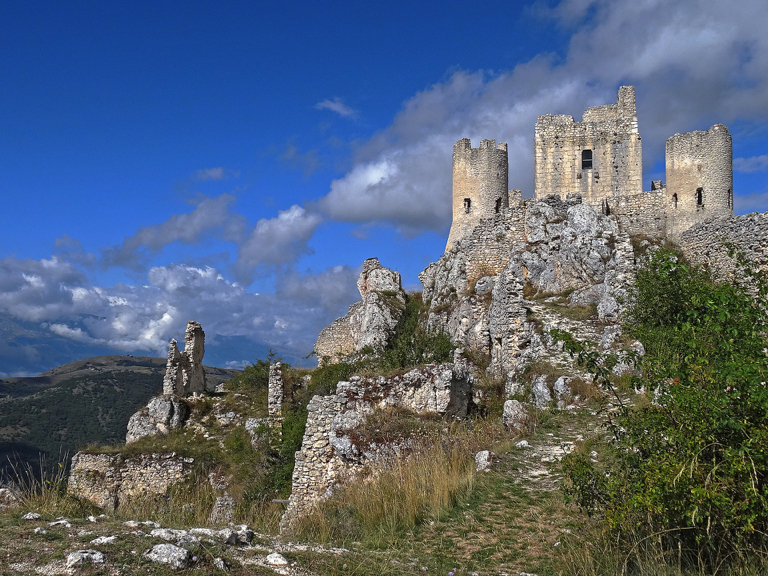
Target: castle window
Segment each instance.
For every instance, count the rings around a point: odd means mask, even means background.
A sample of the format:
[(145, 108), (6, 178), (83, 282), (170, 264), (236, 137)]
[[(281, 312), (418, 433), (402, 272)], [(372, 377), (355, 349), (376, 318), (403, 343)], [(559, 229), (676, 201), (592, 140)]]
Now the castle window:
[(673, 204), (673, 208), (676, 209), (677, 209), (678, 205), (678, 198), (677, 193), (674, 193), (672, 197)]
[(593, 153), (591, 149), (587, 149), (582, 151), (582, 170), (591, 169), (593, 168)]
[(465, 198), (464, 201), (464, 209), (465, 213), (470, 213), (471, 211), (471, 199), (469, 198)]
[(495, 208), (495, 212), (498, 213), (500, 212), (501, 204), (501, 198), (498, 198), (496, 201)]
[(697, 207), (703, 207), (703, 189), (701, 188), (697, 188), (696, 193), (696, 203)]

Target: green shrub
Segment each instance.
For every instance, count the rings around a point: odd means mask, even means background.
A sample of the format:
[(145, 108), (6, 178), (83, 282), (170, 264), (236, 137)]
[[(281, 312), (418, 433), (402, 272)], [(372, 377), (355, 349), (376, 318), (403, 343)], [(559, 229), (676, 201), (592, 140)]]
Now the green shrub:
[(566, 335), (558, 335), (592, 372), (596, 382), (611, 392), (621, 408), (609, 423), (613, 436), (607, 460), (599, 465), (580, 453), (563, 460), (567, 479), (566, 495), (590, 513), (602, 515), (607, 536), (630, 547), (630, 542), (651, 537), (663, 550), (674, 550), (682, 563), (713, 571), (723, 567), (749, 565), (757, 550), (766, 550), (768, 527), (768, 362), (766, 355), (766, 287), (763, 277), (753, 276), (756, 297), (729, 284), (714, 282), (703, 269), (687, 265), (671, 252), (659, 250), (647, 260), (647, 265), (638, 272), (635, 293), (625, 329), (645, 344), (647, 354), (637, 362), (644, 376), (634, 383), (659, 392), (656, 402), (633, 408), (624, 404), (608, 377), (615, 358), (604, 359), (594, 350)]
[(381, 353), (379, 364), (381, 369), (392, 370), (409, 368), (431, 362), (444, 362), (451, 361), (455, 347), (447, 334), (430, 330), (425, 327), (426, 314), (429, 307), (423, 302), (420, 294), (409, 294), (406, 303), (405, 309), (395, 329), (395, 335)]

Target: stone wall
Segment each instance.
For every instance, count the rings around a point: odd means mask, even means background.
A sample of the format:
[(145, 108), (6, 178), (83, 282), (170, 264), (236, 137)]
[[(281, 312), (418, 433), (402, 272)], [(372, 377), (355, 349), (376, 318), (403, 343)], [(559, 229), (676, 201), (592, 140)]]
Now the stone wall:
[(501, 143), (497, 146), (495, 140), (482, 140), (478, 148), (472, 148), (469, 138), (463, 138), (455, 143), (453, 151), (453, 221), (446, 248), (448, 250), (459, 240), (469, 235), (481, 220), (492, 217), (509, 206), (508, 175), (508, 156), (506, 143)]
[[(555, 193), (565, 198), (568, 194), (580, 194), (584, 201), (599, 207), (604, 200), (623, 195), (633, 195), (642, 193), (642, 149), (636, 113), (634, 86), (621, 86), (616, 103), (587, 109), (584, 113), (581, 122), (575, 122), (572, 116), (550, 114), (539, 117), (535, 129), (535, 198), (539, 199)], [(591, 162), (585, 162), (584, 153), (590, 154)]]
[(716, 124), (706, 131), (698, 131), (682, 134), (676, 134), (667, 140), (666, 147), (667, 207), (669, 211), (667, 230), (668, 235), (676, 237), (692, 226), (703, 221), (733, 217), (732, 140), (727, 128), (721, 124)]
[(728, 255), (729, 249), (723, 245), (729, 242), (745, 253), (752, 264), (764, 269), (768, 266), (768, 213), (754, 213), (746, 215), (701, 223), (683, 232), (677, 241), (687, 258), (706, 266), (719, 275), (729, 279), (733, 277), (736, 266), (736, 260)]
[(80, 452), (73, 456), (67, 491), (75, 496), (89, 501), (101, 508), (111, 511), (117, 510), (120, 504), (133, 497), (145, 497), (149, 494), (165, 494), (172, 485), (183, 480), (190, 474), (193, 462), (193, 458), (184, 458), (173, 453), (159, 454), (161, 453), (145, 454), (125, 459), (122, 454), (89, 454)]
[(666, 232), (667, 221), (666, 212), (666, 206), (667, 198), (666, 189), (663, 185), (656, 189), (633, 195), (622, 196), (612, 200), (606, 200), (607, 212), (616, 216), (620, 227), (626, 234), (636, 235), (663, 236)]
[(313, 397), (307, 406), (308, 416), (301, 449), (296, 454), (296, 462), (292, 477), (292, 491), (288, 505), (280, 523), (280, 531), (290, 531), (298, 519), (312, 510), (317, 503), (330, 496), (335, 485), (343, 479), (350, 479), (362, 471), (365, 466), (384, 466), (400, 448), (393, 446), (383, 446), (361, 453), (353, 446), (347, 436), (349, 432), (364, 421), (365, 416), (377, 408), (400, 407), (419, 413), (434, 413), (445, 415), (466, 416), (472, 396), (472, 379), (466, 362), (459, 361), (452, 364), (428, 365), (389, 379), (383, 377), (373, 378), (352, 377), (348, 382), (339, 382), (335, 395)]

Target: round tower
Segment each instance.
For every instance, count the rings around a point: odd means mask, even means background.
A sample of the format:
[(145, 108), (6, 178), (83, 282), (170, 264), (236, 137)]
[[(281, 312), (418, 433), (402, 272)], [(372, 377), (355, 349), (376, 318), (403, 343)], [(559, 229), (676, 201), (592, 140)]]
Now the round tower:
[(733, 216), (732, 138), (726, 126), (717, 123), (706, 131), (697, 131), (681, 134), (676, 134), (668, 139), (666, 145), (667, 211), (667, 234), (673, 237), (677, 236), (687, 229), (700, 222)]
[(453, 220), (446, 248), (447, 251), (458, 241), (470, 235), (472, 231), (482, 220), (493, 216), (509, 206), (508, 189), (508, 155), (506, 143), (501, 143), (497, 146), (495, 140), (482, 140), (478, 148), (472, 148), (470, 139), (464, 138), (455, 143), (453, 151)]

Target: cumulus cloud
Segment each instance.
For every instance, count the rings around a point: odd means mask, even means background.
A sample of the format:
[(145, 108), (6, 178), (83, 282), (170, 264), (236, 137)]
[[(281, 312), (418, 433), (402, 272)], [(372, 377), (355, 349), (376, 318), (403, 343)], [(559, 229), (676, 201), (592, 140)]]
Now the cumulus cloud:
[(762, 171), (768, 169), (768, 155), (762, 155), (746, 158), (734, 158), (733, 165), (734, 170), (744, 173), (752, 173)]
[(353, 118), (357, 117), (358, 113), (357, 111), (346, 105), (337, 97), (332, 100), (328, 99), (321, 101), (314, 106), (315, 109), (322, 110), (326, 109), (334, 112), (343, 117)]
[(171, 243), (176, 242), (191, 244), (198, 241), (207, 234), (212, 234), (222, 239), (237, 242), (243, 238), (247, 227), (245, 218), (231, 211), (230, 207), (235, 203), (235, 197), (230, 194), (222, 194), (214, 198), (203, 196), (197, 199), (195, 209), (191, 213), (175, 214), (162, 223), (140, 227), (134, 235), (125, 239), (121, 245), (104, 250), (101, 257), (101, 265), (106, 268), (112, 266), (121, 266), (142, 271), (147, 256), (158, 252)]
[(121, 352), (144, 351), (154, 354), (165, 355), (169, 339), (182, 337), (187, 321), (193, 319), (201, 322), (209, 336), (244, 336), (255, 342), (292, 351), (298, 356), (306, 355), (312, 349), (315, 337), (323, 327), (345, 312), (348, 306), (358, 297), (355, 281), (359, 271), (340, 266), (316, 273), (300, 273), (288, 268), (278, 273), (275, 294), (253, 294), (236, 282), (229, 281), (218, 269), (177, 264), (150, 268), (145, 284), (130, 286), (119, 284), (109, 287), (94, 286), (69, 263), (58, 259), (36, 261), (9, 259), (0, 260), (0, 312), (22, 320), (33, 321), (53, 334), (81, 343), (105, 346)]
[(753, 212), (763, 212), (768, 210), (768, 191), (764, 191), (762, 192), (757, 192), (745, 195), (734, 195), (734, 210), (736, 214), (745, 214)]
[(275, 268), (296, 260), (301, 256), (312, 252), (308, 243), (322, 219), (319, 215), (311, 213), (296, 204), (285, 210), (279, 211), (277, 217), (259, 220), (248, 238), (240, 245), (235, 270), (238, 279), (249, 284), (257, 267)]
[(554, 8), (542, 11), (542, 17), (553, 19), (572, 33), (565, 56), (542, 55), (501, 74), (458, 72), (409, 99), (390, 126), (358, 147), (352, 169), (342, 178), (333, 181), (329, 193), (318, 202), (319, 209), (331, 219), (360, 223), (393, 225), (406, 235), (429, 229), (444, 233), (450, 224), (451, 169), (450, 151), (457, 138), (470, 137), (475, 147), (483, 137), (509, 142), (510, 188), (519, 188), (529, 197), (533, 190), (533, 130), (538, 114), (565, 113), (579, 117), (585, 108), (615, 101), (618, 84), (636, 84), (639, 121), (647, 170), (663, 155), (665, 139), (677, 132), (705, 129), (717, 122), (729, 123), (737, 119), (765, 119), (768, 115), (768, 39), (756, 14), (764, 10), (764, 0), (738, 0), (732, 3), (708, 3), (704, 6), (697, 0), (682, 0), (670, 4), (663, 0), (639, 0), (631, 5), (604, 0), (564, 0)]

